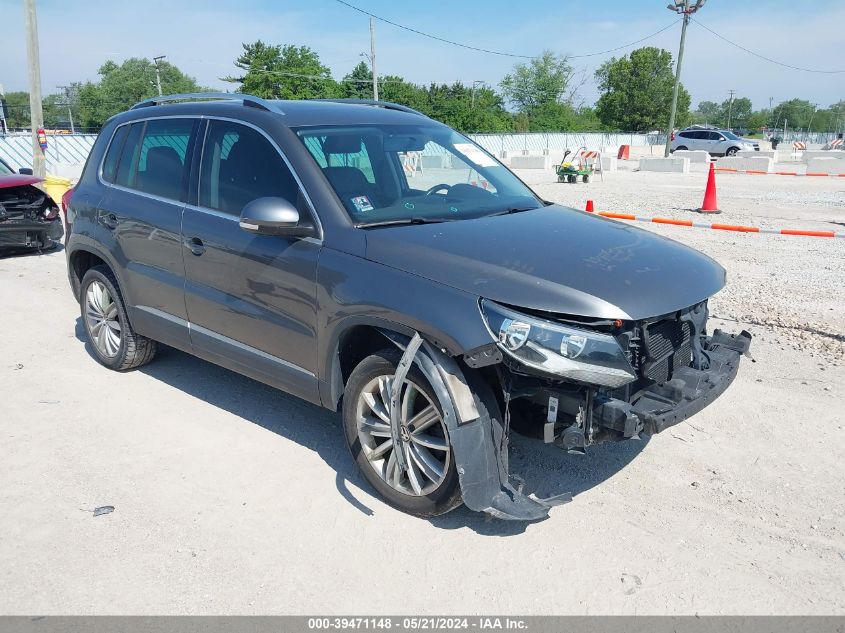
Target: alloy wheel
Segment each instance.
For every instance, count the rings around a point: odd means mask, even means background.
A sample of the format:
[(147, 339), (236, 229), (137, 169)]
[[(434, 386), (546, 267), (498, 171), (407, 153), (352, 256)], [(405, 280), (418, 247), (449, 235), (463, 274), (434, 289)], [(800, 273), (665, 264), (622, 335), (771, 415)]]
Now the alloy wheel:
[(408, 378), (403, 384), (400, 399), (400, 448), (408, 468), (404, 472), (398, 463), (391, 433), (389, 412), (393, 376), (386, 375), (376, 377), (368, 382), (359, 395), (356, 407), (356, 417), (359, 439), (365, 455), (369, 463), (382, 480), (398, 492), (413, 496), (425, 496), (435, 491), (446, 479), (451, 460), (450, 447), (447, 430), (438, 409), (423, 390)]
[(85, 299), (85, 315), (87, 327), (91, 341), (102, 355), (110, 358), (116, 356), (119, 351), (121, 343), (121, 327), (118, 315), (117, 304), (108, 289), (102, 282), (95, 280), (88, 286)]

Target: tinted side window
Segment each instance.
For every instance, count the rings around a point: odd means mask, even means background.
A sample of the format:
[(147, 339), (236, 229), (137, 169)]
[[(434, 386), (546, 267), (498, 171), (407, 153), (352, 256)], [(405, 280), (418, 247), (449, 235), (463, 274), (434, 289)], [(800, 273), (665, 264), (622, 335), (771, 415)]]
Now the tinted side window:
[(690, 139), (695, 138), (695, 133), (693, 132), (682, 132), (677, 135), (681, 138), (685, 138)]
[(102, 176), (105, 181), (112, 183), (115, 181), (115, 176), (122, 148), (130, 128), (130, 125), (121, 125), (115, 130), (110, 143), (103, 163)]
[(238, 216), (247, 203), (260, 197), (281, 197), (299, 207), (299, 189), (296, 181), (280, 154), (264, 136), (253, 128), (227, 121), (211, 120), (208, 126), (200, 171), (199, 205)]
[(134, 183), (135, 170), (137, 166), (137, 159), (141, 136), (145, 125), (144, 121), (132, 124), (127, 135), (122, 148), (116, 172), (114, 179), (114, 183), (125, 187), (132, 187)]
[(188, 119), (160, 119), (147, 122), (137, 159), (134, 187), (143, 192), (175, 200), (184, 200), (184, 185), (186, 181), (186, 169), (188, 149), (195, 121)]
[(720, 133), (716, 132), (709, 132), (708, 136), (709, 140), (714, 141), (718, 141), (722, 140), (722, 136)]

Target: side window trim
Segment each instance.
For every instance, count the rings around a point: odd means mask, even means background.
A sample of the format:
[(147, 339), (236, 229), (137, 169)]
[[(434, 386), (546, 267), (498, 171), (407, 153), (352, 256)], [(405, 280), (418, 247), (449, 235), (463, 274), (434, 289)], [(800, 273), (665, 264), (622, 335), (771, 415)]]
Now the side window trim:
[(231, 219), (237, 222), (238, 216), (201, 205), (199, 193), (201, 189), (201, 166), (205, 151), (211, 121), (223, 121), (245, 126), (254, 130), (263, 136), (280, 156), (296, 182), (299, 194), (303, 197), (307, 206), (307, 210), (316, 228), (319, 236), (315, 239), (321, 242), (324, 238), (324, 234), (321, 220), (311, 199), (299, 176), (286, 155), (272, 137), (259, 127), (251, 123), (233, 118), (216, 116), (203, 116), (207, 122), (202, 141), (202, 147), (199, 153), (197, 172), (197, 194), (195, 202), (189, 204), (192, 209)]

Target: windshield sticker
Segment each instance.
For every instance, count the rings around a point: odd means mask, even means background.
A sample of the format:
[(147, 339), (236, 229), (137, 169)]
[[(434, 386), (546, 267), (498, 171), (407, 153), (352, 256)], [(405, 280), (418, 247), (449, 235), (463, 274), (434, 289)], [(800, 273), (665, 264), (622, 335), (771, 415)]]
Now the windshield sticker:
[(358, 211), (362, 213), (370, 211), (374, 209), (374, 207), (371, 203), (369, 199), (365, 194), (360, 196), (354, 197), (351, 200), (353, 204)]
[(496, 162), (478, 147), (469, 143), (456, 143), (454, 147), (477, 165), (483, 167), (491, 167), (496, 166)]

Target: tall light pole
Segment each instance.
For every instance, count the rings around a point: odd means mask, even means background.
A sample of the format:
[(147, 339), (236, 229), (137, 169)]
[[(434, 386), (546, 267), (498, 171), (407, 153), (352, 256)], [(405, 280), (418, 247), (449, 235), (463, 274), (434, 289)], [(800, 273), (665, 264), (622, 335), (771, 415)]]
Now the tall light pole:
[(727, 129), (730, 131), (731, 127), (732, 103), (734, 95), (736, 91), (734, 90), (729, 90), (729, 107), (727, 123)]
[(471, 109), (474, 109), (475, 99), (475, 91), (477, 86), (486, 83), (481, 80), (475, 80), (472, 82), (471, 99)]
[(24, 0), (24, 8), (26, 25), (27, 41), (30, 113), (33, 159), (33, 175), (42, 178), (46, 177), (46, 166), (45, 157), (38, 140), (38, 130), (43, 127), (43, 114), (42, 105), (39, 49), (35, 0)]
[(68, 115), (71, 134), (75, 134), (75, 128), (73, 119), (72, 115), (70, 87), (66, 86), (57, 86), (64, 91), (65, 95), (65, 104), (67, 108)]
[(155, 66), (156, 78), (156, 83), (159, 97), (163, 95), (161, 83), (160, 72), (159, 61), (164, 59), (167, 55), (162, 55), (153, 58)]
[(373, 83), (373, 100), (379, 101), (378, 82), (376, 64), (375, 30), (374, 25), (374, 20), (371, 16), (369, 21), (371, 41), (371, 53), (370, 57)]
[(681, 35), (672, 100), (664, 156), (668, 157), (670, 154), (671, 138), (674, 128), (677, 109), (677, 101), (678, 97), (685, 42), (686, 31), (691, 15), (703, 7), (707, 0), (696, 0), (695, 4), (691, 7), (690, 0), (675, 0), (675, 2), (667, 5), (668, 9), (678, 14), (683, 16)]

